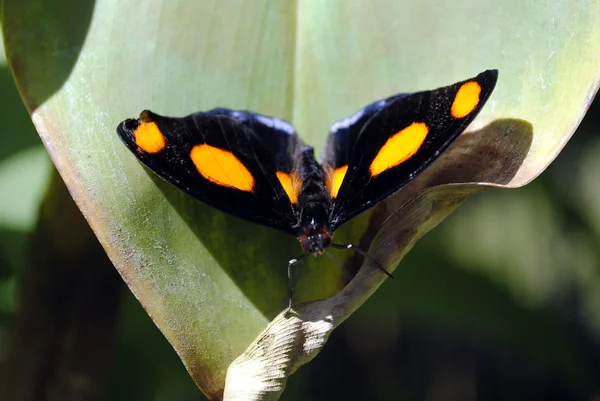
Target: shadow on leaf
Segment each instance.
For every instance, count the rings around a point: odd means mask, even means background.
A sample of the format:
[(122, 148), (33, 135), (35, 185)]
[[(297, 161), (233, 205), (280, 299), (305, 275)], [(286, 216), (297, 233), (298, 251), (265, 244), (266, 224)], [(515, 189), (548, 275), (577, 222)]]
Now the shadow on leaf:
[[(530, 149), (533, 138), (533, 126), (527, 121), (516, 119), (499, 119), (478, 130), (463, 134), (451, 148), (425, 172), (384, 203), (377, 207), (361, 240), (361, 247), (368, 249), (372, 241), (385, 224), (393, 228), (395, 240), (387, 239), (381, 246), (387, 250), (382, 254), (377, 250), (370, 251), (379, 256), (386, 265), (395, 265), (401, 256), (397, 255), (391, 258), (389, 253), (400, 252), (403, 256), (416, 240), (433, 228), (472, 194), (484, 191), (488, 188), (507, 185), (520, 169)], [(351, 279), (362, 264), (362, 257), (355, 255), (345, 266)], [(395, 263), (390, 262), (397, 259)]]
[[(375, 213), (365, 215), (348, 225), (368, 226), (360, 244), (365, 250), (389, 217), (403, 230), (399, 239), (386, 239), (385, 244), (386, 252), (370, 251), (387, 262), (391, 250), (405, 251), (414, 241), (436, 225), (471, 194), (486, 189), (480, 185), (470, 185), (466, 188), (445, 187), (424, 198), (419, 196), (423, 190), (445, 184), (482, 182), (501, 185), (508, 183), (518, 170), (530, 149), (533, 133), (532, 125), (524, 121), (513, 119), (504, 119), (494, 121), (482, 129), (462, 135), (454, 145), (429, 169), (387, 201), (376, 208)], [(220, 266), (233, 279), (244, 294), (265, 316), (271, 318), (281, 311), (287, 299), (287, 282), (286, 269), (288, 260), (299, 255), (301, 251), (295, 239), (272, 230), (228, 215), (192, 199), (148, 171), (160, 190)], [(333, 278), (323, 279), (313, 274), (306, 278), (316, 285), (331, 286), (334, 292), (342, 288), (344, 280), (336, 279), (341, 272), (333, 266), (330, 271), (338, 275)], [(346, 284), (355, 275), (362, 262), (362, 257), (355, 252), (344, 266), (344, 275)], [(331, 261), (319, 259), (319, 269), (325, 273), (326, 263), (333, 265)], [(352, 227), (345, 227), (343, 236), (347, 236)]]
[(59, 0), (53, 1), (19, 2), (20, 1), (3, 2), (3, 16), (19, 15), (20, 18), (2, 18), (2, 25), (5, 42), (5, 50), (17, 83), (28, 110), (32, 112), (61, 88), (68, 79), (79, 56), (87, 35), (95, 6), (95, 1)]

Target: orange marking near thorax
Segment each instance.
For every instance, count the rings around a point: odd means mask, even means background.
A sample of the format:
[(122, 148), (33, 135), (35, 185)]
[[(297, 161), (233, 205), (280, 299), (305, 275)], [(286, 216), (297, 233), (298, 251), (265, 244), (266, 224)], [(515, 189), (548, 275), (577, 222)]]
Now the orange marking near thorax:
[(231, 152), (205, 144), (194, 146), (190, 153), (190, 157), (199, 173), (208, 180), (218, 185), (233, 188), (241, 191), (252, 192), (254, 185), (254, 179), (252, 175), (242, 162)]
[(300, 178), (297, 173), (288, 174), (284, 172), (276, 172), (276, 175), (291, 203), (296, 204), (298, 200), (298, 195), (300, 191), (301, 187), (301, 182)]
[(348, 164), (334, 169), (330, 167), (327, 169), (326, 180), (326, 186), (332, 198), (336, 198), (343, 181), (348, 169)]
[(429, 130), (426, 124), (422, 122), (414, 122), (409, 126), (401, 130), (388, 139), (378, 152), (371, 164), (370, 169), (370, 173), (372, 177), (376, 176), (387, 170), (400, 164), (412, 157), (420, 148), (425, 140)]

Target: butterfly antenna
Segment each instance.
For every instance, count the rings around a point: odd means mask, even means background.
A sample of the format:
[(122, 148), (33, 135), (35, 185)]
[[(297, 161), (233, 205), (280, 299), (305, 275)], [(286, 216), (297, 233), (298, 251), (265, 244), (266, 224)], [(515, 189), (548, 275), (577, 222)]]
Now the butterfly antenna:
[(382, 264), (372, 257), (365, 251), (359, 247), (353, 244), (345, 244), (347, 245), (331, 243), (331, 246), (336, 249), (346, 249), (348, 250), (353, 249), (361, 255), (375, 264), (378, 269), (385, 273), (388, 277), (393, 278), (392, 274), (385, 269)]
[(305, 260), (309, 253), (306, 253), (297, 258), (289, 260), (288, 265), (288, 290), (289, 300), (288, 307), (286, 311), (286, 315), (291, 311), (293, 302), (294, 291), (294, 287), (292, 269), (294, 266)]

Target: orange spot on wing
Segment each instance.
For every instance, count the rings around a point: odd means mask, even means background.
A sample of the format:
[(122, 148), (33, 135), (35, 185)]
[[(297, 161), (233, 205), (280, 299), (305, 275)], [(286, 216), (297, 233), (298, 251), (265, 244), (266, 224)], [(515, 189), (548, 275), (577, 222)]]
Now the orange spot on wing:
[(326, 185), (332, 198), (336, 198), (344, 178), (346, 174), (348, 169), (348, 164), (334, 169), (330, 167), (327, 174), (326, 181)]
[(381, 148), (372, 162), (370, 168), (370, 173), (372, 177), (376, 176), (387, 170), (400, 164), (412, 157), (419, 149), (422, 145), (429, 131), (427, 125), (422, 122), (414, 122), (409, 126), (401, 130), (388, 139)]
[(252, 192), (254, 185), (254, 179), (252, 175), (241, 161), (234, 155), (230, 152), (207, 144), (195, 145), (190, 153), (190, 157), (199, 173), (208, 180), (218, 185), (232, 188), (243, 191)]
[(300, 190), (301, 184), (300, 177), (296, 173), (288, 174), (284, 172), (276, 172), (276, 175), (284, 190), (291, 202), (291, 203), (296, 204), (298, 200), (298, 195)]
[(148, 153), (156, 153), (162, 151), (166, 145), (166, 140), (155, 122), (143, 122), (135, 129), (134, 134), (135, 142), (139, 149)]
[(451, 109), (451, 115), (455, 118), (463, 118), (470, 114), (475, 109), (479, 103), (480, 99), (481, 86), (476, 81), (470, 81), (463, 84), (459, 89), (454, 99)]

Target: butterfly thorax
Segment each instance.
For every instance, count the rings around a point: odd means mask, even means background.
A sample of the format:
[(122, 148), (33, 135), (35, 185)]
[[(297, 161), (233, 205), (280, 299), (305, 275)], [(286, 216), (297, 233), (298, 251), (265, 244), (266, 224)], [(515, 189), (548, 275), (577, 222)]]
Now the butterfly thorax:
[(302, 156), (300, 170), (300, 174), (302, 181), (302, 186), (298, 196), (299, 216), (298, 231), (297, 236), (303, 249), (307, 252), (317, 256), (321, 255), (331, 242), (331, 238), (329, 218), (332, 200), (326, 188), (323, 168), (316, 160), (314, 156), (314, 151), (312, 147), (305, 146), (302, 150)]

